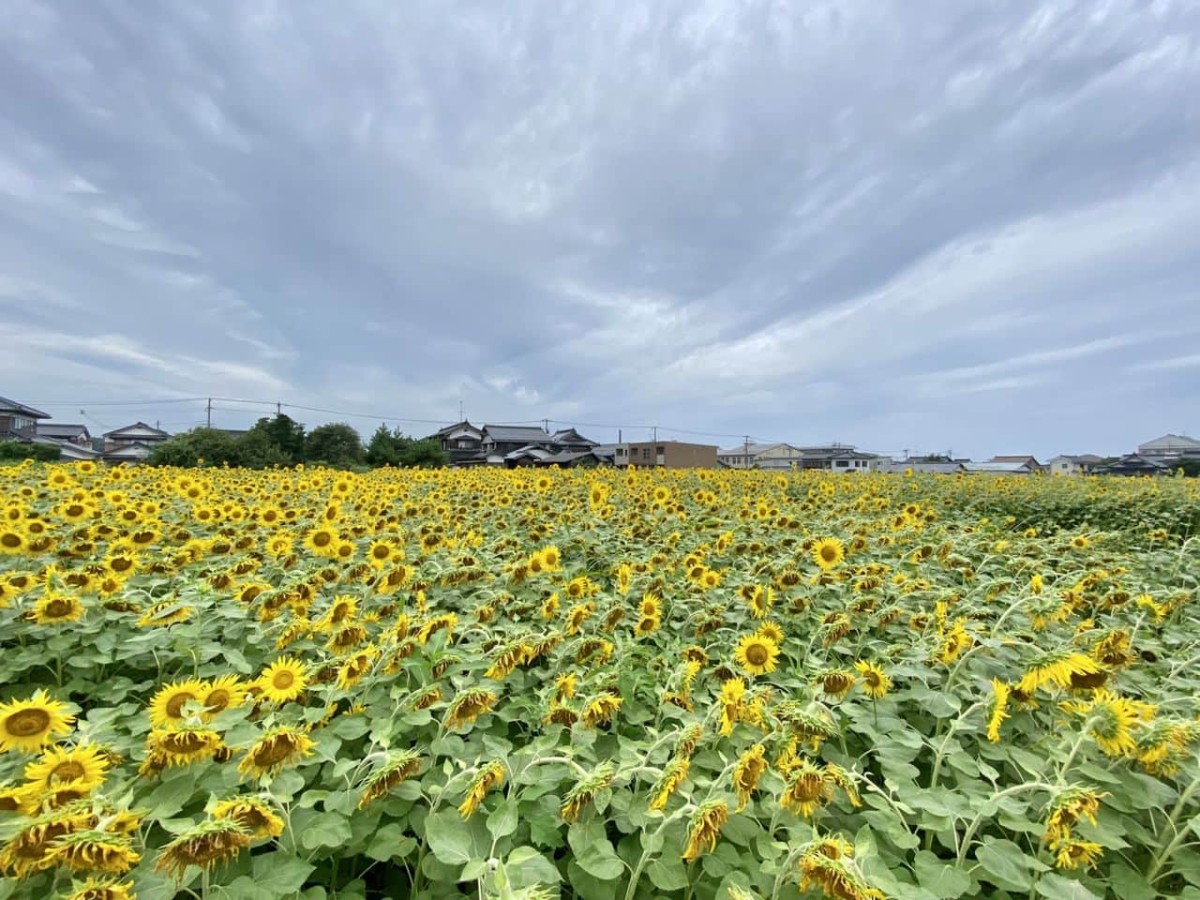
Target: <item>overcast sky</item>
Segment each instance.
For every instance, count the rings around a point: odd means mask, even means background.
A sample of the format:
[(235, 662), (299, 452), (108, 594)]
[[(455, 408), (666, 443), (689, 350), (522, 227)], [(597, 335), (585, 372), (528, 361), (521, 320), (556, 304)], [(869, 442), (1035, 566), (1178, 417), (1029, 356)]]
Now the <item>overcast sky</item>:
[[(179, 430), (204, 419), (203, 401), (118, 408), (101, 402), (197, 397), (244, 398), (414, 420), (455, 421), (461, 400), (471, 421), (568, 421), (599, 440), (642, 438), (648, 425), (702, 432), (799, 443), (839, 441), (878, 451), (946, 450), (983, 459), (996, 453), (1123, 452), (1166, 431), (1200, 433), (1200, 4), (1190, 1), (897, 2), (638, 2), (192, 2), (0, 0), (0, 395), (39, 404), (58, 419), (116, 426), (141, 417)], [(218, 400), (213, 424), (240, 426), (263, 411)], [(288, 409), (308, 425), (346, 416)], [(379, 420), (347, 419), (369, 434)]]

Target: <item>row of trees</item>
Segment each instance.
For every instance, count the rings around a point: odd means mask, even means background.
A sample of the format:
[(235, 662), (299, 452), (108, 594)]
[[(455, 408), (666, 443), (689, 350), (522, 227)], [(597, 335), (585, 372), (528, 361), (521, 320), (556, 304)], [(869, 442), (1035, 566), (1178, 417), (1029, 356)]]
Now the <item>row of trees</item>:
[(320, 464), (338, 468), (393, 467), (439, 467), (447, 464), (447, 459), (437, 442), (407, 437), (399, 430), (380, 425), (365, 447), (356, 429), (345, 423), (329, 423), (306, 431), (302, 424), (281, 413), (269, 418), (262, 418), (244, 434), (203, 427), (179, 434), (157, 446), (149, 459), (150, 464), (185, 467), (227, 465), (233, 467), (263, 468), (278, 465), (286, 466), (301, 463)]

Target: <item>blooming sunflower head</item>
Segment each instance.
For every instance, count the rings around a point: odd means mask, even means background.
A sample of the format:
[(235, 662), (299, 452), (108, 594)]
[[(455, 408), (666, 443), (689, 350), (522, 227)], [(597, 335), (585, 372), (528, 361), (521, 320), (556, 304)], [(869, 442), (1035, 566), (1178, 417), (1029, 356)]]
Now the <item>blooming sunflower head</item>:
[(36, 752), (59, 737), (69, 734), (75, 716), (66, 712), (66, 704), (53, 700), (43, 691), (39, 690), (27, 700), (16, 700), (0, 704), (0, 752), (15, 750), (26, 752)]

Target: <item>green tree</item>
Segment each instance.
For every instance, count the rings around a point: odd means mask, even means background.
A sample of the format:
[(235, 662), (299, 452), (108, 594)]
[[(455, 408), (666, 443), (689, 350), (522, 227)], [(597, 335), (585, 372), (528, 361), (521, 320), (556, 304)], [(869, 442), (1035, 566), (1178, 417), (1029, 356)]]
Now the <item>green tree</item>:
[(280, 413), (272, 417), (264, 417), (259, 419), (246, 435), (252, 446), (263, 448), (267, 442), (277, 448), (281, 460), (285, 465), (304, 461), (306, 449), (306, 438), (304, 426), (284, 414)]
[(147, 461), (152, 465), (186, 467), (205, 466), (243, 466), (245, 462), (241, 439), (218, 429), (200, 427), (177, 435), (155, 446)]
[(437, 441), (429, 439), (414, 440), (408, 439), (408, 443), (401, 454), (400, 465), (407, 467), (424, 468), (442, 468), (449, 464), (448, 456)]
[(385, 424), (381, 424), (372, 435), (367, 445), (365, 457), (367, 463), (373, 467), (392, 466), (400, 466), (404, 439), (399, 430), (389, 430)]
[(305, 458), (310, 461), (337, 467), (347, 467), (362, 464), (365, 459), (365, 453), (359, 433), (351, 426), (345, 423), (329, 423), (318, 427), (309, 432), (305, 441)]

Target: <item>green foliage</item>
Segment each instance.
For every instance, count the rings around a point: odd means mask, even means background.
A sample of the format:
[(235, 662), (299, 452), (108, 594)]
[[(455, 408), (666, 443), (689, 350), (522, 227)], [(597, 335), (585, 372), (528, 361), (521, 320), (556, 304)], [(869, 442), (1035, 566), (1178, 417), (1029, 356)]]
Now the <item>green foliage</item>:
[(208, 466), (241, 466), (247, 463), (240, 438), (220, 430), (202, 427), (176, 435), (154, 447), (148, 459), (150, 465), (185, 467)]
[(304, 443), (306, 461), (342, 468), (358, 465), (364, 461), (365, 454), (359, 434), (353, 427), (345, 423), (330, 423), (319, 426), (308, 433)]
[(375, 467), (385, 466), (411, 468), (440, 468), (448, 465), (448, 458), (436, 440), (424, 439), (415, 439), (404, 435), (399, 428), (392, 430), (381, 424), (373, 434), (366, 449), (366, 462)]
[(263, 444), (273, 445), (287, 465), (305, 461), (306, 438), (304, 426), (281, 412), (273, 417), (261, 417), (250, 430), (249, 436), (254, 435), (256, 441), (261, 440)]
[(11, 462), (27, 460), (46, 462), (52, 462), (60, 459), (60, 452), (57, 447), (44, 444), (5, 440), (0, 442), (0, 462)]

